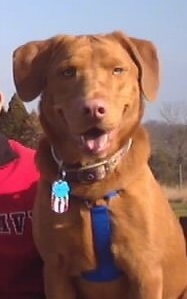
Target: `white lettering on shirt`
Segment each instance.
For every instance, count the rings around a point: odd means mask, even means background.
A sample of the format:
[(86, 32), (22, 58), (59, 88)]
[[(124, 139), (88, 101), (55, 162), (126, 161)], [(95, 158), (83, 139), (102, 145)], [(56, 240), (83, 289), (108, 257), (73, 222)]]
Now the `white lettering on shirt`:
[(24, 233), (27, 221), (31, 222), (32, 218), (32, 212), (30, 211), (17, 211), (19, 212), (5, 213), (0, 213), (0, 235), (3, 234), (14, 234), (21, 235)]

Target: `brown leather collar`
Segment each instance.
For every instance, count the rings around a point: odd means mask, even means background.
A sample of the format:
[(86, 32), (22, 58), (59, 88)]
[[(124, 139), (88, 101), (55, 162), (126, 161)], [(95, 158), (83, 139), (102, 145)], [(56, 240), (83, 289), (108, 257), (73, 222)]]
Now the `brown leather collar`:
[(65, 165), (62, 160), (59, 160), (56, 156), (55, 151), (53, 146), (51, 146), (51, 153), (53, 158), (58, 165), (59, 166), (59, 170), (65, 174), (65, 178), (68, 182), (87, 183), (93, 183), (97, 181), (99, 181), (105, 178), (107, 174), (111, 173), (117, 166), (124, 155), (124, 154), (128, 152), (132, 144), (132, 139), (129, 139), (128, 143), (124, 145), (121, 149), (114, 154), (114, 155), (107, 159), (94, 164), (88, 165), (82, 167), (76, 168), (70, 168)]

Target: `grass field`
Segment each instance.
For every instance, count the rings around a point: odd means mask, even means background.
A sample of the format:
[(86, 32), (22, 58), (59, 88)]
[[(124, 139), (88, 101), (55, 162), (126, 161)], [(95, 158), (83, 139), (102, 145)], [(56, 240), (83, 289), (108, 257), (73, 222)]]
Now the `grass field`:
[(177, 188), (179, 187), (174, 188), (165, 186), (163, 186), (165, 192), (168, 199), (171, 204), (172, 207), (176, 213), (177, 216), (180, 217), (187, 217), (187, 186), (185, 186), (181, 189)]
[(170, 201), (172, 207), (178, 217), (187, 217), (187, 202), (178, 202)]

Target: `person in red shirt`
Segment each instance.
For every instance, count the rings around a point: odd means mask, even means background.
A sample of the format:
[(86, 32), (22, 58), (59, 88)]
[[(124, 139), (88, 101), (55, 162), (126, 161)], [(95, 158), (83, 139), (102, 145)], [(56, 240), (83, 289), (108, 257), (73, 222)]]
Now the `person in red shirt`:
[[(42, 267), (42, 262), (33, 242), (32, 235), (32, 207), (36, 192), (39, 175), (34, 162), (35, 151), (22, 145), (14, 140), (8, 140), (4, 135), (0, 133), (0, 299), (44, 299)], [(3, 104), (3, 96), (0, 92), (0, 112)]]

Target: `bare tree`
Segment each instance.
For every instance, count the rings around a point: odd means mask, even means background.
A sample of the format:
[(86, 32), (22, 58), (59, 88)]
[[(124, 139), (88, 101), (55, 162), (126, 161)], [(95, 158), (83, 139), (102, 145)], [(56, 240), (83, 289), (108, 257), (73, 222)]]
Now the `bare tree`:
[(160, 113), (163, 119), (170, 127), (170, 133), (166, 142), (168, 144), (168, 148), (175, 159), (177, 166), (178, 164), (178, 168), (179, 188), (181, 189), (183, 185), (184, 169), (184, 165), (187, 160), (187, 101), (185, 102), (164, 102), (161, 108)]
[(172, 102), (167, 101), (163, 102), (162, 107), (161, 105), (160, 113), (164, 121), (165, 121), (169, 124), (180, 124), (187, 125), (187, 99), (186, 101)]

